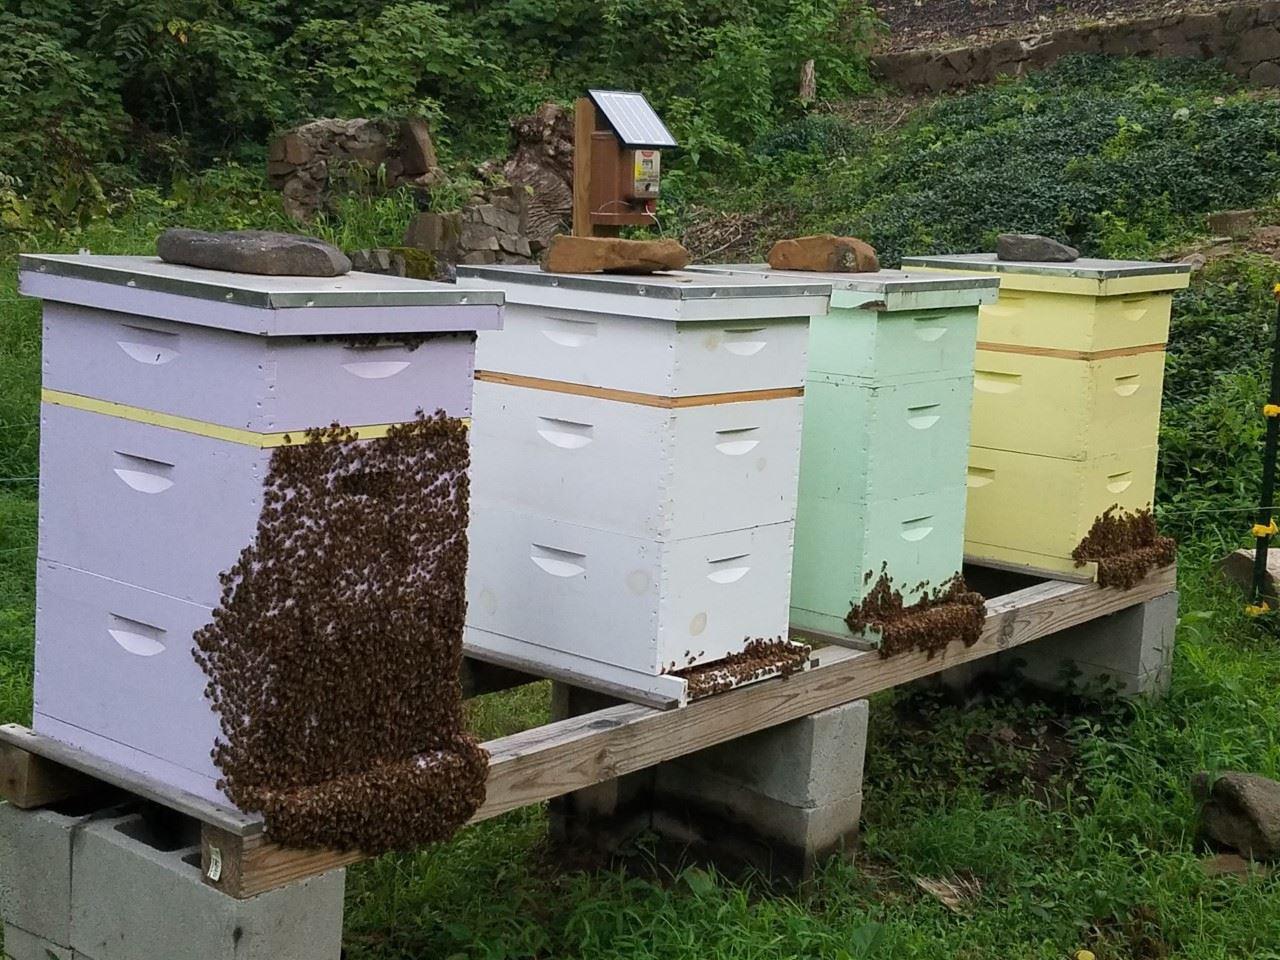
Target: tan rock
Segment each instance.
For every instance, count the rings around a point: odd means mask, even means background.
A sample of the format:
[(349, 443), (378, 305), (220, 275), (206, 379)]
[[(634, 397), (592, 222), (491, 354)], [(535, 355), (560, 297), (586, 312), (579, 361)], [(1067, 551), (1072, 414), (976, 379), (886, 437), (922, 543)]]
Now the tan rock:
[(559, 234), (553, 237), (542, 261), (542, 270), (554, 273), (619, 273), (646, 274), (666, 270), (681, 270), (690, 262), (689, 252), (674, 239), (647, 240), (578, 237)]
[(428, 123), (421, 118), (411, 118), (402, 124), (400, 130), (400, 159), (403, 165), (403, 175), (410, 178), (420, 176), (436, 169), (439, 165)]
[(851, 237), (839, 237), (827, 234), (778, 241), (770, 251), (767, 259), (772, 269), (820, 272), (874, 272), (879, 270), (879, 262), (874, 248), (863, 240)]

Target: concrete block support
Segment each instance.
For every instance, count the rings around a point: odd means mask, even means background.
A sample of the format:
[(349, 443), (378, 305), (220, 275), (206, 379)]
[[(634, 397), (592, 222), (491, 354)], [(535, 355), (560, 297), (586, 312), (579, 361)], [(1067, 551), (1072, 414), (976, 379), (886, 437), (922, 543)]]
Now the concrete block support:
[(4, 956), (9, 960), (77, 960), (70, 947), (64, 947), (7, 923), (4, 926)]
[[(553, 805), (552, 829), (559, 839), (612, 851), (641, 830), (649, 829), (670, 840), (682, 842), (731, 867), (748, 864), (777, 876), (804, 879), (827, 857), (851, 850), (858, 831), (862, 802), (862, 777), (868, 725), (868, 702), (855, 701), (566, 796)], [(558, 717), (583, 713), (594, 696), (566, 688), (553, 696), (553, 711)]]
[(180, 829), (158, 829), (154, 823), (134, 814), (87, 824), (75, 834), (71, 907), (71, 947), (91, 960), (173, 960), (180, 957), (198, 957), (202, 960), (338, 960), (340, 955), (345, 871), (338, 870), (245, 900), (235, 900), (202, 883), (196, 838)]
[(727, 854), (773, 873), (803, 879), (825, 858), (852, 851), (859, 825), (863, 797), (862, 780), (868, 725), (868, 703), (855, 701), (664, 764), (657, 769), (655, 788), (658, 829), (670, 833), (682, 828), (693, 843), (726, 850)]
[(1141, 604), (1046, 637), (999, 655), (1000, 670), (1016, 670), (1032, 684), (1048, 689), (1069, 691), (1092, 688), (1114, 689), (1124, 697), (1161, 697), (1167, 693), (1171, 682), (1178, 599), (1178, 592), (1171, 592)]
[[(23, 810), (8, 804), (0, 804), (0, 916), (7, 926), (34, 939), (70, 949), (70, 931), (73, 839), (77, 831), (90, 821), (94, 813), (65, 813), (55, 809)], [(6, 949), (17, 960), (26, 959), (9, 946), (9, 938), (6, 933)]]
[(941, 687), (959, 693), (979, 679), (993, 674), (1018, 676), (1037, 688), (1065, 693), (1113, 690), (1122, 697), (1161, 697), (1167, 693), (1171, 680), (1177, 613), (1178, 592), (1170, 593), (981, 660), (957, 666), (918, 682), (929, 688)]

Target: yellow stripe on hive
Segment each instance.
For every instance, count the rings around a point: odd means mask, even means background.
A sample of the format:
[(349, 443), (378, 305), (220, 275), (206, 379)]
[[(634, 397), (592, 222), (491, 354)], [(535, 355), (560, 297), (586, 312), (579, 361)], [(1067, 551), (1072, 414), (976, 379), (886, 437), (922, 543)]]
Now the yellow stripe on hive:
[[(264, 433), (217, 424), (111, 401), (43, 388), (40, 395), (43, 402), (174, 430), (263, 449), (278, 447), (303, 438), (305, 429), (286, 432)], [(357, 439), (383, 439), (394, 424), (375, 424), (350, 427)], [(470, 418), (464, 418), (463, 423), (470, 426)]]
[(680, 396), (667, 396), (546, 379), (528, 376), (481, 370), (476, 370), (475, 380), (531, 389), (667, 409), (675, 409), (757, 401), (797, 398), (805, 396), (803, 386)]

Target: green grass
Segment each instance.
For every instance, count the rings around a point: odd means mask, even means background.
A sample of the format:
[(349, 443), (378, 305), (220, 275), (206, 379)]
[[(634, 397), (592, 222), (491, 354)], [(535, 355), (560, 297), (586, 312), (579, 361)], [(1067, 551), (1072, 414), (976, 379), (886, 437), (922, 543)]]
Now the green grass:
[[(1181, 597), (1173, 691), (1158, 704), (1024, 699), (1013, 687), (962, 708), (925, 694), (892, 693), (875, 698), (865, 781), (863, 844), (856, 864), (832, 863), (802, 889), (774, 889), (760, 878), (728, 880), (702, 867), (668, 868), (664, 857), (633, 871), (566, 869), (547, 844), (544, 808), (526, 808), (466, 830), (448, 845), (366, 863), (349, 871), (346, 940), (350, 960), (561, 957), (762, 960), (790, 958), (1062, 958), (1086, 946), (1102, 960), (1280, 958), (1280, 881), (1207, 878), (1200, 869), (1188, 780), (1195, 770), (1237, 768), (1280, 777), (1280, 641), (1273, 624), (1245, 619), (1239, 596), (1212, 573), (1216, 556), (1243, 542), (1258, 471), (1259, 393), (1265, 366), (1277, 264), (1241, 257), (1214, 266), (1177, 300), (1162, 433), (1161, 523), (1182, 537), (1179, 578)], [(1149, 104), (1152, 117), (1186, 103), (1222, 127), (1208, 141), (1263, 142), (1270, 123), (1240, 96), (1215, 106), (1214, 90), (1231, 82), (1201, 68), (1125, 65), (978, 92), (917, 113), (901, 136), (874, 137), (841, 128), (784, 131), (763, 147), (775, 152), (757, 182), (735, 185), (736, 196), (768, 193), (781, 222), (836, 225), (874, 214), (891, 196), (918, 197), (907, 162), (927, 156), (928, 141), (960, 147), (952, 155), (980, 163), (983, 129), (1012, 125), (1029, 136), (1047, 129), (1108, 129), (1110, 184), (1152, 157), (1177, 163), (1144, 133), (1115, 125), (1115, 103)], [(30, 716), (35, 491), (39, 321), (36, 306), (16, 299), (11, 259), (0, 276), (0, 721), (25, 721)], [(270, 226), (281, 224), (278, 206), (242, 171), (230, 167), (186, 185), (178, 196), (141, 191), (83, 231), (26, 238), (28, 248), (141, 253), (165, 225)], [(927, 229), (959, 246), (980, 241), (971, 233), (994, 193), (955, 193), (931, 214), (920, 199), (885, 224), (886, 237), (908, 239)], [(476, 733), (487, 739), (546, 720), (548, 689), (541, 684), (476, 700), (469, 714)], [(318, 229), (352, 247), (395, 238), (409, 210), (395, 201), (350, 206)], [(1193, 230), (1191, 217), (1154, 202), (1125, 207), (1129, 253), (1144, 253)], [(1234, 160), (1197, 174), (1204, 203), (1273, 201), (1274, 181), (1242, 174)], [(981, 892), (955, 914), (916, 886), (920, 878), (968, 878)], [(1036, 736), (1051, 734), (1069, 754), (1058, 771), (1035, 776)], [(1071, 216), (1092, 231), (1103, 211), (1096, 197)], [(982, 745), (1006, 727), (1026, 738), (995, 752)], [(1085, 234), (1101, 247), (1121, 241), (1106, 232)], [(847, 162), (831, 159), (850, 149), (865, 152)], [(1274, 171), (1276, 158), (1263, 155), (1258, 170)], [(1049, 211), (1038, 194), (1026, 209)], [(781, 171), (807, 171), (784, 185)], [(1024, 184), (1036, 192), (1051, 175)]]

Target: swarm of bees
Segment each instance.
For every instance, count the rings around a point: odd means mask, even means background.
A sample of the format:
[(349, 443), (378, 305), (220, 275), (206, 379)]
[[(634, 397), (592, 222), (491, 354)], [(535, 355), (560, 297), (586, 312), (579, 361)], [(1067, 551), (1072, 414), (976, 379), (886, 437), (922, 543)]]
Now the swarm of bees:
[(1171, 564), (1176, 560), (1176, 540), (1159, 534), (1151, 509), (1143, 509), (1133, 512), (1122, 511), (1117, 503), (1096, 518), (1088, 534), (1073, 551), (1072, 558), (1079, 564), (1095, 561), (1098, 565), (1098, 581), (1101, 586), (1129, 589), (1144, 579), (1151, 570)]
[(676, 671), (674, 675), (686, 679), (688, 699), (700, 699), (764, 677), (777, 675), (785, 678), (802, 669), (811, 652), (810, 647), (778, 637), (771, 640), (760, 639), (748, 640), (741, 651), (714, 662)]
[(351, 430), (336, 424), (307, 431), (301, 441), (276, 448), (270, 462), (255, 540), (221, 578), (222, 596), (211, 623), (195, 635), (195, 657), (209, 679), (206, 693), (220, 715), (221, 735), (212, 752), (228, 796), (243, 810), (262, 812), (269, 838), (289, 846), (355, 849), (371, 854), (447, 839), (484, 801), (487, 755), (465, 731), (459, 679), (465, 614), (468, 500), (468, 439), (465, 424), (440, 412), (428, 418), (419, 411), (416, 420), (391, 428), (384, 439), (359, 442)]
[[(880, 635), (879, 655), (884, 658), (912, 650), (925, 651), (930, 660), (955, 640), (961, 640), (967, 648), (979, 640), (986, 616), (985, 600), (981, 595), (969, 589), (959, 572), (931, 592), (923, 580), (912, 592), (922, 594), (919, 600), (907, 606), (900, 590), (895, 588), (886, 568), (882, 567), (881, 574), (860, 604), (853, 605), (845, 619), (850, 631), (860, 635), (870, 631)], [(874, 573), (869, 571), (863, 581), (870, 581)]]

